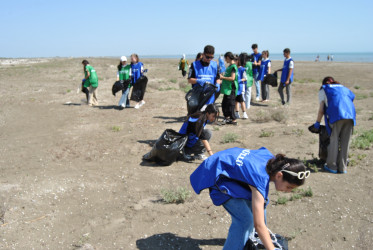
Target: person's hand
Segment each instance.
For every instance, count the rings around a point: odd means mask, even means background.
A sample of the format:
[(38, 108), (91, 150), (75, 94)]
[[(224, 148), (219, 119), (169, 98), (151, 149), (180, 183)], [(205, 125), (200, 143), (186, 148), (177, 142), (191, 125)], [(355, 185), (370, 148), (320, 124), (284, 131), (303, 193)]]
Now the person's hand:
[(201, 86), (203, 86), (205, 82), (205, 80), (201, 79), (197, 79), (196, 82), (197, 83)]
[(315, 128), (318, 129), (320, 128), (320, 122), (316, 122), (314, 125)]
[(288, 85), (289, 84), (289, 80), (288, 79), (285, 83), (285, 85)]
[(220, 74), (220, 79), (221, 79), (225, 76), (223, 74)]

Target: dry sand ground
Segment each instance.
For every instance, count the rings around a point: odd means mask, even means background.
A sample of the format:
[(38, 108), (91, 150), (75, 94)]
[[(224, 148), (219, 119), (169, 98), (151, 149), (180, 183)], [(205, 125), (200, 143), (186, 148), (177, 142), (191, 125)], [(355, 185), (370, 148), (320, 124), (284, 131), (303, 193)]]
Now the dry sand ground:
[[(200, 162), (190, 163), (178, 162), (168, 167), (162, 167), (142, 162), (142, 155), (150, 150), (152, 144), (166, 128), (179, 129), (186, 112), (184, 92), (179, 89), (187, 85), (177, 68), (178, 60), (166, 60), (148, 59), (143, 61), (148, 70), (149, 83), (145, 97), (146, 103), (140, 110), (133, 109), (117, 110), (116, 105), (120, 96), (112, 97), (111, 88), (116, 76), (117, 59), (107, 58), (88, 58), (96, 69), (100, 80), (99, 93), (100, 107), (89, 107), (84, 104), (84, 95), (75, 91), (83, 76), (81, 58), (49, 58), (40, 60), (0, 60), (0, 167), (0, 249), (74, 249), (79, 248), (114, 249), (221, 249), (230, 224), (230, 218), (222, 207), (213, 206), (206, 190), (200, 195), (193, 194), (184, 204), (164, 204), (161, 199), (161, 190), (185, 187), (192, 191), (189, 182), (189, 176)], [(373, 158), (371, 151), (353, 149), (349, 158), (355, 162), (346, 175), (335, 175), (320, 170), (312, 173), (303, 189), (311, 188), (314, 195), (281, 205), (276, 202), (279, 197), (287, 195), (277, 193), (271, 184), (270, 191), (271, 201), (267, 212), (269, 229), (289, 238), (289, 249), (373, 249), (373, 174), (371, 165)], [(318, 105), (317, 93), (323, 76), (332, 75), (356, 93), (357, 123), (356, 132), (372, 129), (373, 91), (372, 64), (354, 63), (328, 63), (296, 62), (293, 102), (290, 106), (281, 107), (276, 89), (271, 88), (271, 101), (267, 104), (254, 103), (248, 113), (250, 120), (239, 120), (239, 126), (227, 126), (207, 125), (213, 130), (212, 149), (218, 151), (235, 146), (253, 149), (265, 146), (274, 153), (284, 153), (290, 157), (311, 160), (318, 155), (318, 137), (308, 132), (307, 127), (315, 121)], [(239, 136), (238, 143), (221, 143), (226, 133), (234, 133)], [(272, 137), (259, 137), (262, 131), (273, 133)], [(280, 68), (282, 62), (273, 62), (273, 69)]]

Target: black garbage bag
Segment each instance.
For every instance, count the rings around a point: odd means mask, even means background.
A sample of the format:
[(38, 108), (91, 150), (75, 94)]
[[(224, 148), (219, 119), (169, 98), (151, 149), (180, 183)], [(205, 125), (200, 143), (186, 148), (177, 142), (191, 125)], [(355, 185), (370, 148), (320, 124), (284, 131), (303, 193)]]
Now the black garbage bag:
[(214, 85), (210, 83), (206, 83), (203, 87), (199, 85), (198, 85), (193, 88), (186, 94), (185, 98), (187, 102), (187, 106), (188, 114), (192, 114), (200, 110), (206, 103), (211, 97), (211, 96), (215, 94), (217, 87)]
[(113, 84), (112, 89), (112, 94), (115, 96), (117, 92), (124, 90), (128, 87), (131, 81), (132, 80), (128, 79), (126, 80), (117, 81)]
[(85, 92), (87, 102), (88, 102), (89, 92), (88, 87), (87, 89), (84, 85), (84, 81), (82, 81), (82, 86), (81, 90), (84, 94)]
[[(254, 232), (254, 236), (248, 240), (244, 248), (244, 250), (256, 250), (265, 249), (265, 248), (257, 233), (258, 232)], [(275, 248), (281, 249), (284, 250), (288, 250), (288, 240), (284, 237), (278, 234), (275, 234), (268, 230), (270, 234), (272, 242), (273, 243)]]
[(267, 74), (263, 81), (264, 84), (267, 84), (273, 87), (277, 87), (278, 86), (277, 77), (277, 71), (273, 74)]
[(134, 101), (138, 102), (142, 100), (143, 100), (147, 84), (148, 80), (148, 78), (144, 75), (143, 75), (136, 81), (137, 82), (133, 84), (133, 88), (132, 92), (131, 97), (130, 99)]
[(330, 138), (329, 134), (328, 134), (325, 126), (324, 125), (320, 125), (320, 128), (315, 128), (313, 123), (313, 125), (309, 126), (308, 128), (311, 133), (314, 133), (319, 134), (319, 156), (320, 160), (326, 161), (328, 153), (327, 154), (327, 149), (330, 143)]
[(166, 129), (163, 133), (158, 139), (155, 143), (151, 151), (143, 156), (143, 160), (154, 161), (161, 165), (167, 166), (170, 165), (183, 155), (183, 150), (188, 138), (187, 135), (183, 135), (171, 129)]

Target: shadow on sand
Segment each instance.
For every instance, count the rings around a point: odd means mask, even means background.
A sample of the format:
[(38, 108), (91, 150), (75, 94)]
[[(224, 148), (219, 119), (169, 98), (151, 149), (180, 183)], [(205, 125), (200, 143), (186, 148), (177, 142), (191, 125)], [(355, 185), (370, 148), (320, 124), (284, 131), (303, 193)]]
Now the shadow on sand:
[(203, 249), (199, 246), (223, 246), (226, 239), (195, 239), (188, 237), (181, 237), (171, 233), (164, 233), (162, 234), (156, 234), (147, 238), (138, 240), (136, 241), (136, 245), (138, 249), (143, 250), (169, 250), (173, 249), (188, 250), (198, 250)]
[(181, 123), (185, 121), (186, 117), (187, 116), (175, 117), (159, 116), (155, 116), (152, 118), (156, 118), (166, 120), (170, 120), (165, 122), (166, 123)]

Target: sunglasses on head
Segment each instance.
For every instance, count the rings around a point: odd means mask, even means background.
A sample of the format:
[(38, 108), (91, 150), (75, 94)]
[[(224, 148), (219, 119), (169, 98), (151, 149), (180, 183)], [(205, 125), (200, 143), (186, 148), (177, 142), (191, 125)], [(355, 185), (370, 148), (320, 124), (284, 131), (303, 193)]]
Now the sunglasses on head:
[(310, 171), (306, 170), (308, 171), (304, 171), (298, 172), (298, 173), (287, 170), (281, 170), (281, 172), (285, 172), (293, 176), (299, 177), (297, 178), (300, 179), (304, 179), (309, 177), (310, 175)]

